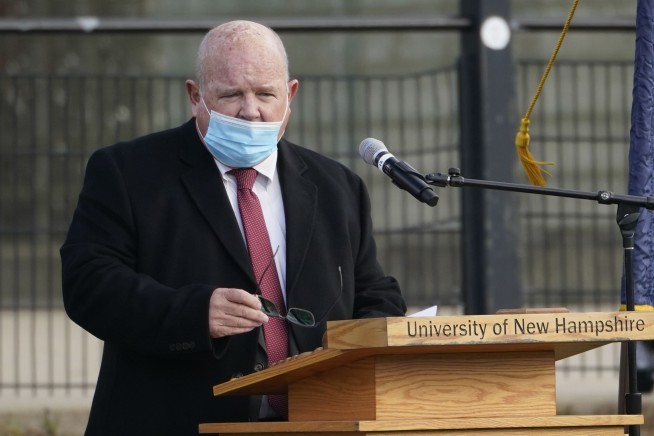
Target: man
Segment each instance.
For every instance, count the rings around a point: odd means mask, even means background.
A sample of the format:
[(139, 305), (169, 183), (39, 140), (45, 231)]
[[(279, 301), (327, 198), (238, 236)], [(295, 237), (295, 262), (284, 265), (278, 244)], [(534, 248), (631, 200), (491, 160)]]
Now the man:
[[(377, 261), (367, 194), (361, 179), (343, 166), (327, 158), (281, 139), (291, 112), (291, 102), (298, 89), (298, 80), (289, 80), (286, 53), (279, 37), (265, 25), (239, 20), (221, 25), (207, 33), (198, 51), (196, 81), (186, 81), (193, 118), (180, 127), (98, 150), (89, 160), (84, 184), (62, 253), (64, 306), (72, 320), (105, 342), (104, 353), (86, 435), (196, 435), (198, 423), (284, 418), (270, 397), (212, 397), (212, 385), (258, 370), (286, 356), (319, 348), (327, 320), (402, 315), (406, 309), (396, 280), (384, 275)], [(278, 288), (276, 305), (284, 316), (286, 307), (311, 312), (317, 325), (308, 328), (263, 313), (259, 295)], [(253, 229), (246, 198), (253, 198), (266, 223)], [(256, 177), (253, 189), (243, 187), (238, 175), (246, 172)], [(275, 336), (283, 345), (268, 343)]]

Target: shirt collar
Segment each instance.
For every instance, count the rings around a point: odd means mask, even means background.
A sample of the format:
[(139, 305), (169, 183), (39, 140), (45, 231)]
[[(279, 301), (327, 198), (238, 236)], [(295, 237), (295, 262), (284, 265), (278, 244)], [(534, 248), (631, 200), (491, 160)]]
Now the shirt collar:
[[(266, 183), (265, 181), (266, 186), (271, 183), (275, 176), (276, 169), (276, 165), (278, 154), (278, 149), (276, 148), (268, 157), (258, 164), (253, 167), (257, 172), (265, 177)], [(222, 177), (224, 181), (228, 180), (227, 172), (235, 168), (233, 168), (228, 166), (224, 164), (217, 159), (214, 158)]]

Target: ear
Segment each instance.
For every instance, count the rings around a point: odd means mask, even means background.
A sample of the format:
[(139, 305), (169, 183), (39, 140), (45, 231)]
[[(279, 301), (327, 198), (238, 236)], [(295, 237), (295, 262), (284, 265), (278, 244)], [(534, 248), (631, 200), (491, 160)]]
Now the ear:
[(199, 86), (192, 80), (186, 80), (185, 84), (187, 93), (189, 99), (191, 111), (194, 117), (197, 117), (198, 108), (201, 103), (200, 101), (201, 99), (199, 90)]
[(292, 100), (297, 92), (299, 88), (299, 82), (297, 79), (293, 79), (288, 82), (288, 95), (289, 105)]
[(278, 140), (280, 140), (284, 133), (287, 125), (289, 121), (292, 110), (291, 103), (298, 90), (299, 86), (299, 82), (297, 79), (293, 79), (288, 82), (288, 102), (289, 102), (287, 115), (286, 113), (279, 135)]

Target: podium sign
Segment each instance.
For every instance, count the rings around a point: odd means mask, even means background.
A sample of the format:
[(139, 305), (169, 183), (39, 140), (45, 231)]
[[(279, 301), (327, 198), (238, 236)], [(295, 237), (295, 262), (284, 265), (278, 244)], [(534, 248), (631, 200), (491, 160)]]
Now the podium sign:
[[(427, 346), (431, 345), (452, 346), (537, 343), (544, 344), (554, 344), (567, 343), (572, 344), (580, 350), (593, 348), (611, 342), (634, 340), (645, 340), (654, 337), (654, 319), (651, 312), (572, 313), (564, 312), (555, 313), (511, 313), (475, 316), (444, 316), (424, 318), (401, 317), (329, 322), (326, 339), (326, 348), (351, 349), (374, 347), (415, 346)], [(572, 347), (570, 352), (577, 354)]]

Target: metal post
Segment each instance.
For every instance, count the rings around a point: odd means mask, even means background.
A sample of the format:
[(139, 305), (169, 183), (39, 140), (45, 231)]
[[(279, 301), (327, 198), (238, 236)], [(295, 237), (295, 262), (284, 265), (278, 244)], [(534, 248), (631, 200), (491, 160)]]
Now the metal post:
[[(472, 26), (462, 32), (462, 55), (460, 60), (461, 168), (469, 177), (510, 182), (515, 169), (516, 155), (514, 144), (517, 122), (514, 94), (514, 70), (510, 47), (510, 0), (460, 0), (461, 16), (470, 20)], [(518, 224), (517, 198), (510, 194), (470, 188), (462, 193), (463, 290), (464, 308), (467, 314), (492, 313), (501, 308), (516, 308), (522, 306), (518, 254)]]

